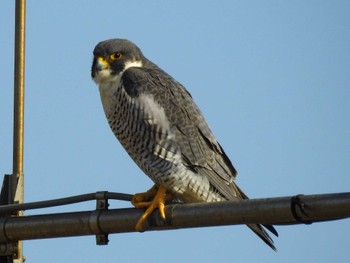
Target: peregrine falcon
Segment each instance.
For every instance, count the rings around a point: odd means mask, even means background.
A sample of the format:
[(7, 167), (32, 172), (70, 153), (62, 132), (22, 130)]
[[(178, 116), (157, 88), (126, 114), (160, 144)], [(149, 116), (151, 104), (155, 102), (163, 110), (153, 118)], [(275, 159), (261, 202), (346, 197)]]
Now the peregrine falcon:
[[(129, 40), (123, 39), (110, 39), (97, 44), (93, 52), (93, 62), (91, 72), (92, 79), (98, 84), (104, 111), (112, 131), (130, 156), (141, 169), (155, 184), (151, 189), (144, 193), (134, 195), (132, 203), (136, 208), (147, 208), (135, 227), (139, 231), (143, 230), (143, 224), (152, 211), (158, 208), (161, 216), (165, 219), (164, 203), (168, 200), (178, 199), (185, 203), (198, 202), (211, 202), (246, 199), (248, 198), (234, 181), (237, 174), (236, 170), (211, 131), (202, 114), (189, 93), (182, 85), (144, 56), (139, 48)], [(261, 225), (256, 224), (247, 225), (268, 245), (275, 250), (273, 241)], [(270, 225), (263, 226), (277, 236), (277, 231)]]

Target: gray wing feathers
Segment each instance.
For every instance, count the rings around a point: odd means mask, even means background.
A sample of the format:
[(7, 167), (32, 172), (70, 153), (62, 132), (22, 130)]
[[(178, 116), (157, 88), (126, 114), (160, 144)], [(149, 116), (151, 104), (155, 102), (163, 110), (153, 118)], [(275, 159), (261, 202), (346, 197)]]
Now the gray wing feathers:
[(123, 83), (128, 93), (132, 96), (138, 96), (139, 93), (151, 94), (156, 102), (163, 107), (172, 127), (175, 132), (176, 144), (182, 155), (185, 162), (188, 167), (203, 175), (207, 176), (212, 185), (216, 188), (218, 192), (228, 199), (236, 198), (239, 192), (233, 182), (236, 175), (235, 169), (219, 144), (214, 137), (203, 116), (186, 89), (167, 74), (159, 69), (158, 70), (134, 68), (130, 68), (123, 74)]
[[(138, 96), (140, 93), (145, 94), (151, 94), (156, 102), (163, 108), (171, 126), (171, 130), (175, 132), (175, 148), (181, 152), (183, 160), (188, 168), (208, 178), (215, 191), (219, 193), (228, 200), (233, 200), (237, 198), (244, 199), (248, 198), (238, 186), (234, 182), (237, 173), (231, 162), (219, 144), (214, 137), (199, 109), (193, 101), (191, 96), (183, 86), (160, 69), (155, 66), (152, 68), (130, 68), (123, 74), (123, 84), (126, 91), (131, 96)], [(265, 243), (275, 250), (273, 242), (261, 225), (255, 224), (249, 224), (248, 227), (252, 229)], [(266, 228), (276, 235), (278, 234), (272, 226), (267, 225)], [(164, 142), (160, 141), (157, 143), (161, 144)]]

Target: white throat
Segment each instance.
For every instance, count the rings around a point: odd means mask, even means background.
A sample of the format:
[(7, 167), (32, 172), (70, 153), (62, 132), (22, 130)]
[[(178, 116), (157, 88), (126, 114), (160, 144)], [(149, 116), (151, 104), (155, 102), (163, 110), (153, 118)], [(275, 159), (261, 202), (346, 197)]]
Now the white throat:
[(109, 68), (104, 69), (99, 72), (98, 76), (95, 77), (94, 80), (99, 86), (100, 95), (104, 110), (106, 114), (108, 113), (113, 102), (113, 96), (114, 92), (118, 89), (120, 84), (121, 78), (124, 72), (128, 69), (132, 67), (142, 67), (143, 65), (142, 61), (131, 61), (125, 63), (125, 68), (118, 75), (112, 76)]

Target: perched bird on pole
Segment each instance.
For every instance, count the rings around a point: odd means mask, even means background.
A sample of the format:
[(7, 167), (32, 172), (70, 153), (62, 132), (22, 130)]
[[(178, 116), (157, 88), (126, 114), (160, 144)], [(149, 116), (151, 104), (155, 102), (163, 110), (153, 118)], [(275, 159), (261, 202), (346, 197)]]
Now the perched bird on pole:
[[(204, 118), (188, 91), (178, 82), (143, 55), (140, 49), (130, 41), (125, 39), (110, 39), (97, 44), (93, 52), (93, 62), (91, 72), (92, 79), (98, 84), (103, 107), (106, 117), (113, 132), (130, 156), (141, 169), (156, 184), (145, 193), (135, 194), (132, 201), (133, 205), (138, 208), (147, 208), (135, 227), (139, 231), (144, 230), (144, 222), (153, 211), (158, 208), (161, 216), (166, 219), (164, 204), (169, 200), (178, 199), (185, 203), (198, 202), (213, 202), (244, 199), (248, 198), (234, 181), (237, 174), (236, 170), (220, 145), (215, 138)], [(258, 224), (247, 225), (267, 244), (275, 250), (272, 240), (262, 226)], [(270, 225), (263, 226), (277, 236), (276, 230)]]

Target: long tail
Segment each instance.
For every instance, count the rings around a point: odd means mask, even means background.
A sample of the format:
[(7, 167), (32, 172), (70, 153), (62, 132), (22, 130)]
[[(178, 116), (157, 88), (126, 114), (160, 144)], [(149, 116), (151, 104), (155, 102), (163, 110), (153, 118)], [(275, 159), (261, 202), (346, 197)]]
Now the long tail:
[[(257, 235), (269, 246), (275, 251), (277, 251), (276, 246), (275, 248), (274, 243), (270, 236), (268, 234), (260, 224), (248, 224), (247, 226)], [(278, 236), (278, 234), (274, 227), (271, 225), (263, 225), (263, 226), (276, 236)]]
[[(275, 228), (271, 225), (250, 224), (249, 224), (247, 226), (257, 235), (269, 246), (275, 251), (277, 251), (277, 250), (272, 239), (269, 235), (264, 229), (263, 227), (264, 227), (277, 237), (278, 237), (278, 233)], [(237, 185), (236, 186), (243, 199), (249, 199)]]

